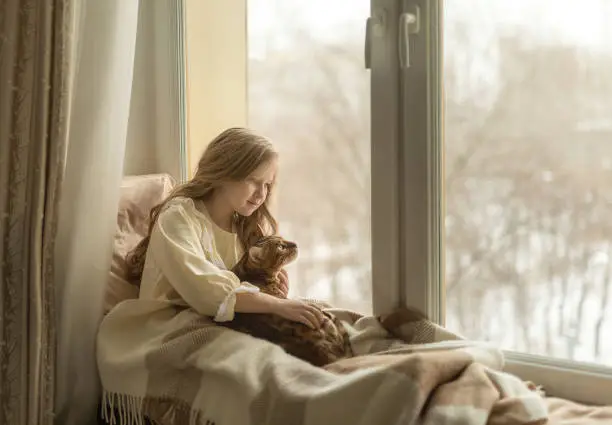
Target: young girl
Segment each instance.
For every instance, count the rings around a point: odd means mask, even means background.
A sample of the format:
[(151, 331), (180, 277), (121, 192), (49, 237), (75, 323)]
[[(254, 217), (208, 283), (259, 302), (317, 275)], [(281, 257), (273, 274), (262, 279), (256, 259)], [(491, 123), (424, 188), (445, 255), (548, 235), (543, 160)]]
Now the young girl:
[[(272, 313), (314, 328), (319, 327), (323, 319), (320, 311), (301, 301), (275, 298), (259, 292), (258, 288), (248, 282), (242, 282), (230, 270), (240, 258), (243, 252), (262, 236), (277, 233), (277, 224), (268, 207), (269, 196), (275, 182), (278, 156), (269, 140), (243, 128), (231, 128), (218, 135), (208, 146), (200, 160), (194, 178), (175, 188), (166, 200), (152, 210), (149, 234), (129, 256), (131, 279), (140, 282), (140, 299), (179, 300), (189, 305), (200, 314), (213, 317), (215, 321), (231, 321), (235, 312), (254, 313)], [(285, 273), (281, 278), (287, 283), (287, 278)]]

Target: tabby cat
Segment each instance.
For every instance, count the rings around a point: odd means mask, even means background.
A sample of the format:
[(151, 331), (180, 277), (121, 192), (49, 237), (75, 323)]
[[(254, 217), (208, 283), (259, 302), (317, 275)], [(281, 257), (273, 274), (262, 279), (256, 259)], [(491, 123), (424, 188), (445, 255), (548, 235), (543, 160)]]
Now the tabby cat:
[[(342, 358), (349, 357), (353, 354), (346, 329), (339, 320), (329, 313), (314, 305), (323, 312), (325, 319), (320, 329), (312, 329), (302, 323), (291, 321), (275, 314), (237, 313), (232, 321), (220, 322), (220, 325), (267, 340), (280, 346), (288, 353), (316, 366), (324, 366)], [(259, 287), (262, 292), (280, 298), (287, 298), (287, 294), (278, 278), (279, 273), (283, 267), (293, 261), (297, 256), (297, 245), (278, 236), (268, 236), (257, 241), (242, 257), (232, 270), (242, 281), (249, 282)]]

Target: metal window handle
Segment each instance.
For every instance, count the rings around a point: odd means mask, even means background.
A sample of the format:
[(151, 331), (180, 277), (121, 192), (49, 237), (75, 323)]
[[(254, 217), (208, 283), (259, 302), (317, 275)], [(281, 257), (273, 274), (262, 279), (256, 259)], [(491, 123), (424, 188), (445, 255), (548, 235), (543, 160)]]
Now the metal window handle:
[(420, 11), (418, 6), (414, 5), (409, 12), (402, 13), (399, 18), (398, 44), (399, 52), (399, 63), (402, 70), (410, 67), (410, 42), (409, 44), (410, 35), (419, 33), (420, 27)]

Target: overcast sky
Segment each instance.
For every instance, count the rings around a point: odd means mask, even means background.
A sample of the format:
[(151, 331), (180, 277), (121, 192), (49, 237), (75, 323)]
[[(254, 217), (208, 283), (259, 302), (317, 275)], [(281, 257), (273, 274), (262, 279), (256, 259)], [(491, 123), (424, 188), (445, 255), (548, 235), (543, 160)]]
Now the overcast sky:
[[(513, 28), (520, 27), (528, 39), (535, 41), (580, 45), (598, 50), (602, 49), (612, 53), (612, 0), (446, 0), (445, 20), (450, 24), (458, 20), (472, 24), (484, 36)], [(305, 27), (321, 41), (332, 40), (353, 36), (363, 39), (365, 22), (369, 14), (370, 0), (249, 0), (249, 37), (251, 54), (260, 57), (265, 54), (266, 46), (272, 44), (276, 47), (294, 48), (283, 35), (283, 25), (299, 25)]]

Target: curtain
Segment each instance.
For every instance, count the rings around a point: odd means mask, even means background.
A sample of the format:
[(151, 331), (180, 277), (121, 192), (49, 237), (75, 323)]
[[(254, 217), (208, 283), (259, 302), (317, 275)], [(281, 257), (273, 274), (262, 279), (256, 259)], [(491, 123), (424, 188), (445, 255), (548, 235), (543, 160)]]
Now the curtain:
[(182, 163), (180, 144), (180, 137), (182, 123), (180, 97), (181, 86), (179, 65), (180, 55), (178, 35), (180, 31), (178, 21), (180, 12), (178, 0), (157, 0), (140, 2), (132, 96), (124, 169), (124, 175), (147, 174), (165, 172), (173, 176), (177, 181), (181, 180)]
[(95, 357), (95, 338), (102, 311), (102, 300), (107, 281), (121, 180), (124, 174), (168, 172), (179, 179), (183, 159), (178, 141), (182, 126), (179, 101), (180, 81), (176, 79), (177, 19), (175, 0), (144, 2), (137, 0), (0, 0), (0, 315), (0, 425), (81, 424), (95, 423), (100, 390)]
[(54, 258), (54, 245), (59, 206), (58, 202), (67, 145), (67, 124), (70, 114), (72, 63), (71, 59), (74, 12), (72, 0), (0, 0), (0, 318), (0, 424), (13, 425), (53, 424), (54, 368), (56, 344)]
[(100, 393), (95, 354), (95, 338), (102, 311), (102, 303), (111, 257), (111, 246), (115, 228), (129, 122), (139, 10), (139, 0), (82, 0), (78, 19), (76, 65), (70, 132), (55, 249), (57, 290), (59, 337), (57, 372), (56, 424), (75, 425), (95, 423), (97, 406)]

